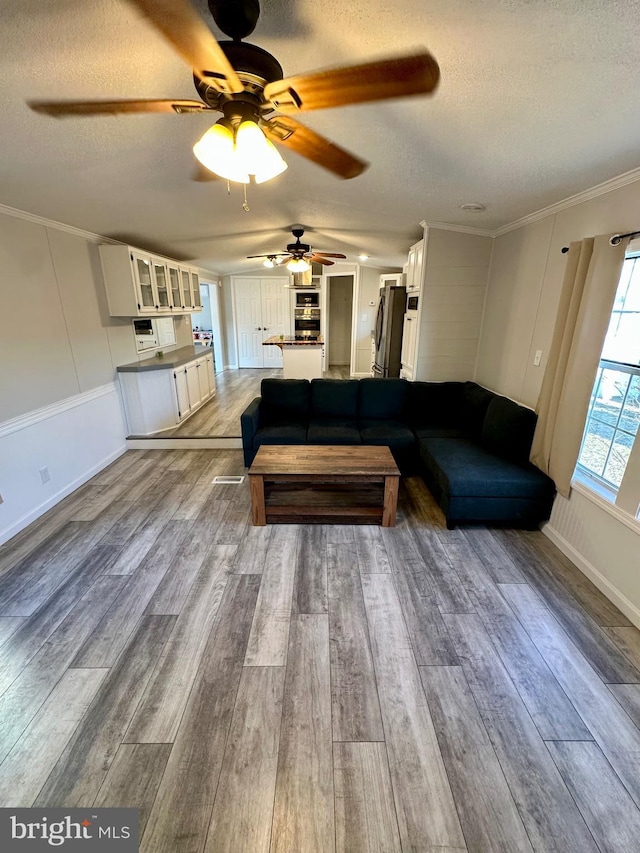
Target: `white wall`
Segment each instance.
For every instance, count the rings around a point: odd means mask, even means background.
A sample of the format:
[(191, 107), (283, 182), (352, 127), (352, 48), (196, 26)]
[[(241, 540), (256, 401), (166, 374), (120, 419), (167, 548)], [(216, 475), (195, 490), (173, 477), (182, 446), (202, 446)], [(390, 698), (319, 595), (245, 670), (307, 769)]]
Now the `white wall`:
[[(632, 231), (640, 228), (640, 182), (635, 182), (559, 210), (496, 238), (487, 294), (485, 313), (475, 379), (483, 385), (532, 407), (536, 406), (552, 337), (566, 259), (560, 250), (572, 241), (603, 233)], [(574, 490), (570, 499), (556, 498), (552, 518), (544, 530), (640, 627), (640, 521), (618, 509), (608, 509), (606, 503), (581, 490)], [(536, 350), (543, 350), (540, 368), (532, 365)]]
[(446, 381), (467, 380), (473, 378), (480, 335), (487, 280), (493, 244), (491, 237), (446, 230), (428, 226), (425, 230), (425, 248), (423, 278), (419, 301), (420, 322), (417, 343), (415, 379), (423, 381)]

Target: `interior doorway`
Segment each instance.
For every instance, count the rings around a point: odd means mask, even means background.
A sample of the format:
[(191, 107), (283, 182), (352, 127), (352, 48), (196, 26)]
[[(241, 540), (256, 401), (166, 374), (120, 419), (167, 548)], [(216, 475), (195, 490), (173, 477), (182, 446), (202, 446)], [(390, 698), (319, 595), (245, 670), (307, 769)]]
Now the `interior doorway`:
[(351, 367), (352, 349), (355, 273), (325, 273), (326, 298), (325, 319), (325, 362), (324, 369)]
[(214, 358), (214, 369), (216, 373), (223, 369), (222, 345), (222, 335), (220, 318), (219, 283), (215, 281), (201, 281), (200, 288), (202, 311), (191, 315), (192, 327), (194, 331), (194, 344), (196, 340), (195, 335), (200, 334), (206, 339), (210, 337)]

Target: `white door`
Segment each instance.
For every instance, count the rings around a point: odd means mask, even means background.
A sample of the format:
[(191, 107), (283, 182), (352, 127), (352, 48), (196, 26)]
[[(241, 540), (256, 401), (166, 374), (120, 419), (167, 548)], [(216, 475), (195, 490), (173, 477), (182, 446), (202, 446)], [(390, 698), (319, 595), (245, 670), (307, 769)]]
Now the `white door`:
[(264, 366), (263, 348), (262, 343), (264, 337), (262, 317), (262, 291), (260, 279), (247, 279), (235, 278), (234, 283), (234, 291), (236, 314), (236, 326), (238, 353), (238, 367), (260, 368)]
[(186, 372), (184, 368), (174, 371), (174, 380), (175, 384), (178, 414), (180, 420), (190, 413), (190, 407)]
[(412, 379), (414, 374), (415, 364), (415, 355), (418, 322), (417, 313), (412, 311), (405, 314), (403, 326), (403, 332), (401, 356), (401, 362), (404, 378)]
[[(274, 279), (262, 279), (261, 284), (263, 340), (273, 336), (287, 335), (289, 331), (289, 291), (285, 286), (289, 281), (285, 278), (276, 278)], [(277, 346), (263, 347), (263, 367), (282, 367), (282, 349)]]

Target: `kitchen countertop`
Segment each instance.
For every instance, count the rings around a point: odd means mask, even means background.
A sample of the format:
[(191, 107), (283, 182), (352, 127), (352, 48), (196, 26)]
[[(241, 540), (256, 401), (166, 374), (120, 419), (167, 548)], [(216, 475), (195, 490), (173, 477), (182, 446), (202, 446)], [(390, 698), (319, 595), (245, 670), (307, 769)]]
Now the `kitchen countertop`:
[(145, 359), (116, 367), (117, 372), (141, 372), (159, 370), (173, 369), (203, 356), (212, 351), (210, 347), (192, 346), (188, 345), (166, 353), (160, 359), (155, 355)]
[(324, 338), (320, 334), (319, 336), (302, 340), (297, 339), (293, 336), (284, 336), (276, 335), (270, 337), (263, 341), (263, 346), (269, 345), (284, 346), (305, 346), (303, 347), (322, 345), (324, 344)]

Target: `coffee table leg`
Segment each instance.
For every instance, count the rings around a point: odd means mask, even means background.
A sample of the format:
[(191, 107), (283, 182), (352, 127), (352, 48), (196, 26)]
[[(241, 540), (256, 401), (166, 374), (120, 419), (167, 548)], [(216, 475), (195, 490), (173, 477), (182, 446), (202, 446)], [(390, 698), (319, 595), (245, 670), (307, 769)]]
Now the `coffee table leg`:
[(250, 483), (250, 488), (252, 512), (252, 521), (254, 526), (266, 526), (266, 514), (264, 488), (264, 476), (255, 474), (249, 477)]
[(382, 527), (395, 527), (397, 503), (399, 484), (399, 476), (386, 476), (385, 479), (382, 522)]

